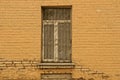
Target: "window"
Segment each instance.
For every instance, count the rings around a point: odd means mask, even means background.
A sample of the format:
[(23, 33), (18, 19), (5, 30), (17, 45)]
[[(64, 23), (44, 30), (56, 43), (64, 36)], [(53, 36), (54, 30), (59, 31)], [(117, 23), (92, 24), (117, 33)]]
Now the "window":
[(71, 48), (72, 41), (71, 38), (72, 40), (71, 33), (71, 9), (70, 7), (60, 8), (62, 7), (58, 8), (59, 7), (55, 8), (43, 7), (42, 10), (42, 61), (45, 62), (71, 62), (71, 51), (72, 53)]
[(42, 74), (41, 77), (42, 79), (40, 80), (71, 80), (72, 79), (72, 75), (67, 73), (65, 74)]

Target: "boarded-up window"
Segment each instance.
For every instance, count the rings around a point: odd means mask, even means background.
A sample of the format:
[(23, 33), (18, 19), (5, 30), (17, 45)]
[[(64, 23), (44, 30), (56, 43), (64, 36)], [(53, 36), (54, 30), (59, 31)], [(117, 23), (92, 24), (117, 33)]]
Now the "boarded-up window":
[(70, 74), (42, 74), (41, 76), (41, 80), (72, 80), (72, 75)]
[(42, 45), (43, 45), (42, 48), (42, 61), (45, 62), (71, 62), (71, 8), (43, 8), (43, 16), (42, 25), (43, 23), (42, 29), (43, 35), (42, 40), (43, 38)]

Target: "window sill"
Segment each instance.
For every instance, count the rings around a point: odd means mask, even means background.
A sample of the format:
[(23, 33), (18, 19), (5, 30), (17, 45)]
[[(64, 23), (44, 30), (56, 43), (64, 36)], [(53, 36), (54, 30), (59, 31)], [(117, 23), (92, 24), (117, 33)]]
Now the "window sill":
[(51, 68), (49, 69), (54, 68), (52, 69), (57, 68), (63, 68), (64, 69), (65, 68), (70, 69), (75, 67), (74, 63), (42, 63), (38, 64), (38, 67), (42, 69), (47, 69)]

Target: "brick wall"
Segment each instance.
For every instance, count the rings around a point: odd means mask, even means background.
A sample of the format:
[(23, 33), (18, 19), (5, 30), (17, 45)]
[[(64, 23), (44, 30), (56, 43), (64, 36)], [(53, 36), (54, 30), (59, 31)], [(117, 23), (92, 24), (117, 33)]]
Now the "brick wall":
[[(16, 59), (19, 60), (27, 59), (32, 60), (36, 59), (36, 58), (40, 60), (41, 54), (41, 6), (55, 6), (60, 5), (58, 6), (65, 5), (72, 5), (72, 54), (73, 62), (77, 65), (81, 65), (91, 69), (97, 70), (101, 72), (104, 72), (108, 74), (115, 79), (115, 77), (119, 80), (120, 76), (120, 58), (119, 60), (120, 54), (120, 27), (119, 29), (120, 23), (120, 1), (118, 0), (98, 0), (100, 1), (94, 0), (11, 0), (13, 1), (7, 0), (0, 0), (0, 58), (4, 58), (8, 60), (12, 60)], [(73, 76), (75, 77), (79, 77), (77, 73), (77, 70), (73, 70)], [(35, 72), (41, 72), (41, 70), (35, 70)], [(0, 71), (1, 75), (4, 72)], [(8, 73), (4, 73), (3, 75), (7, 74)], [(11, 70), (14, 72), (16, 70)]]

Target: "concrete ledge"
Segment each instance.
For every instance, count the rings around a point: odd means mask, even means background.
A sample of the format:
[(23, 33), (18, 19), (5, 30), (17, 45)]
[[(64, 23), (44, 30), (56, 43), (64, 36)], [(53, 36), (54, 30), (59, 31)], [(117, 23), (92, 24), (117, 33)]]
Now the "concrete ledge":
[(51, 68), (49, 69), (54, 68), (65, 68), (69, 69), (70, 68), (74, 68), (75, 67), (74, 63), (42, 63), (38, 64), (38, 67), (42, 69), (48, 69)]

